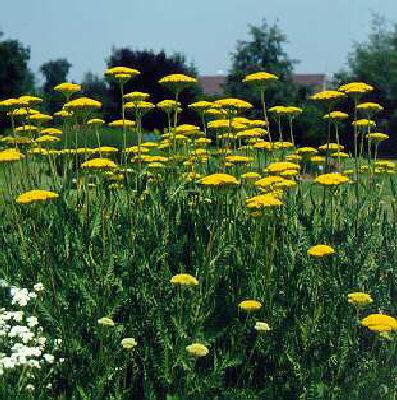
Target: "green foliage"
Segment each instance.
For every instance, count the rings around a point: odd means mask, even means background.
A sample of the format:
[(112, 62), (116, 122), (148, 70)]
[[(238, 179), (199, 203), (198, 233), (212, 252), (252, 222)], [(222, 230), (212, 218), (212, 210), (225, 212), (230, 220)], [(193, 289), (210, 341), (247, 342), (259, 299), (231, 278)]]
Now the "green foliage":
[(349, 56), (348, 61), (348, 69), (340, 72), (335, 75), (335, 85), (352, 81), (361, 81), (369, 83), (375, 87), (375, 97), (372, 99), (384, 106), (385, 110), (380, 116), (381, 121), (376, 130), (383, 131), (391, 136), (387, 145), (383, 147), (382, 152), (385, 154), (396, 154), (397, 142), (397, 115), (395, 111), (397, 107), (397, 26), (388, 27), (385, 19), (375, 14), (372, 21), (372, 30), (367, 40), (356, 44)]
[(58, 111), (62, 104), (64, 97), (60, 94), (53, 91), (54, 87), (60, 83), (66, 82), (69, 71), (72, 65), (65, 59), (58, 59), (56, 60), (51, 60), (45, 63), (40, 66), (40, 71), (43, 75), (45, 79), (43, 89), (45, 104), (48, 112), (52, 114), (56, 111)]
[(18, 40), (0, 40), (0, 97), (3, 99), (15, 97), (27, 93), (32, 93), (34, 90), (34, 84), (33, 75), (28, 68), (28, 62), (30, 58), (30, 49), (23, 46)]

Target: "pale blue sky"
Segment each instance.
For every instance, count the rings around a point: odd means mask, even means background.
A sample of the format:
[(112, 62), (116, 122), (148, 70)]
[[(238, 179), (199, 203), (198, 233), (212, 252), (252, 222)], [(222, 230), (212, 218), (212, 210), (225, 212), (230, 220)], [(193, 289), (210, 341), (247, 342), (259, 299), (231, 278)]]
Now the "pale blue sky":
[(200, 0), (196, 1), (186, 0), (23, 0), (7, 1), (3, 0), (1, 6), (0, 30), (4, 31), (5, 37), (16, 38), (31, 47), (31, 68), (36, 73), (40, 64), (50, 59), (65, 57), (73, 64), (70, 77), (78, 81), (86, 71), (101, 73), (105, 66), (104, 60), (110, 53), (112, 47), (130, 46), (134, 48), (173, 51), (182, 51), (198, 68), (200, 75), (215, 74), (221, 70), (226, 72), (230, 64), (230, 53), (235, 48), (236, 40), (247, 37), (247, 24), (260, 24), (262, 16), (270, 22), (277, 20), (289, 39), (287, 49), (291, 57), (302, 60), (296, 68), (297, 72), (320, 72), (333, 73), (343, 66), (354, 41), (362, 41), (368, 35), (372, 11), (384, 15), (390, 23), (397, 22), (397, 0)]

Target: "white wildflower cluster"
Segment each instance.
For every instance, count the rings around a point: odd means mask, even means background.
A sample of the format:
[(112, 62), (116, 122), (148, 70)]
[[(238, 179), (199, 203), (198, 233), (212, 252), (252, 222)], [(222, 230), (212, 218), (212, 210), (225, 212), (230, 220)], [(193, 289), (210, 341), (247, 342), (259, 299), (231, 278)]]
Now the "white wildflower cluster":
[[(44, 292), (44, 287), (42, 283), (38, 283), (34, 285), (34, 290), (30, 291), (26, 288), (21, 288), (14, 286), (9, 287), (4, 281), (1, 281), (1, 290), (8, 290), (11, 297), (10, 302), (14, 308), (25, 308), (13, 310), (0, 309), (0, 376), (19, 369), (19, 373), (24, 374), (34, 379), (34, 371), (40, 370), (43, 366), (55, 363), (55, 356), (48, 351), (48, 344), (41, 325), (37, 317), (29, 312), (27, 306), (37, 298), (40, 293)], [(62, 339), (54, 339), (52, 348), (57, 351), (62, 343)], [(30, 382), (25, 388), (30, 391), (34, 390), (34, 386)]]

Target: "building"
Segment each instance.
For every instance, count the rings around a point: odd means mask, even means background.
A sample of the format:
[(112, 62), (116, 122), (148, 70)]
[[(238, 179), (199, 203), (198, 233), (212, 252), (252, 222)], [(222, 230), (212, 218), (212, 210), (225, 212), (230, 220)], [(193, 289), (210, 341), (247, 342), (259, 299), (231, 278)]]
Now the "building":
[[(326, 75), (320, 73), (312, 74), (298, 73), (294, 73), (293, 76), (293, 82), (298, 85), (306, 87), (312, 88), (313, 92), (324, 90), (326, 83)], [(216, 95), (220, 96), (223, 95), (223, 85), (225, 84), (227, 76), (223, 75), (217, 75), (213, 76), (205, 76), (199, 77), (199, 82), (203, 90), (204, 94), (209, 95)]]

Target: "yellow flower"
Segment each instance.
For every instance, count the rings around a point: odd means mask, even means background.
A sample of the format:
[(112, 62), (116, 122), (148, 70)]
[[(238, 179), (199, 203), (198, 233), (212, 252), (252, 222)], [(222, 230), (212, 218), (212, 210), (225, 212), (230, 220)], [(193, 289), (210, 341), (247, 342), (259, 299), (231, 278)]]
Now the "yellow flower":
[(208, 175), (200, 180), (200, 183), (204, 185), (215, 186), (224, 186), (235, 185), (239, 183), (239, 182), (234, 176), (226, 174), (219, 173), (217, 174)]
[(192, 77), (187, 76), (183, 74), (172, 74), (164, 77), (159, 80), (159, 84), (177, 85), (181, 84), (184, 85), (197, 83), (197, 79)]
[(357, 107), (357, 109), (365, 111), (374, 112), (378, 112), (383, 110), (384, 109), (380, 104), (372, 102), (366, 102), (359, 104)]
[(133, 153), (138, 154), (139, 152), (142, 153), (147, 153), (151, 151), (149, 149), (142, 146), (140, 147), (136, 146), (132, 146), (125, 149), (126, 154), (127, 153)]
[(137, 346), (137, 342), (136, 342), (135, 338), (125, 338), (121, 340), (121, 344), (123, 348), (127, 350), (131, 350), (135, 348)]
[(0, 109), (10, 110), (13, 109), (17, 108), (21, 106), (21, 101), (18, 99), (17, 99), (12, 98), (8, 99), (0, 101)]
[(348, 158), (349, 156), (349, 154), (345, 152), (342, 152), (338, 151), (337, 152), (333, 152), (329, 155), (332, 157), (337, 158)]
[(344, 148), (343, 146), (336, 143), (328, 143), (328, 146), (325, 144), (319, 147), (320, 150), (325, 151), (327, 150), (327, 146), (329, 151), (330, 152), (343, 150)]
[(277, 197), (271, 193), (264, 193), (266, 194), (261, 194), (253, 197), (246, 200), (246, 204), (247, 208), (251, 209), (253, 208), (257, 209), (266, 208), (278, 207), (282, 205), (283, 204), (281, 200)]
[(279, 79), (277, 76), (271, 73), (263, 72), (255, 72), (257, 73), (252, 73), (246, 76), (243, 80), (243, 82), (248, 83), (262, 84), (266, 83), (270, 81), (274, 81)]
[(110, 127), (121, 128), (125, 127), (128, 128), (132, 128), (136, 126), (136, 125), (135, 121), (127, 119), (118, 119), (120, 120), (115, 120), (111, 122), (108, 124)]
[(236, 155), (225, 156), (225, 161), (237, 164), (244, 164), (253, 161), (253, 158), (251, 157)]
[(101, 107), (101, 103), (98, 101), (85, 97), (82, 97), (77, 99), (68, 102), (64, 105), (65, 109), (69, 111), (70, 110), (76, 111), (87, 110), (97, 109)]
[(255, 330), (258, 332), (267, 332), (271, 330), (271, 329), (268, 323), (264, 322), (256, 322), (255, 326)]
[(174, 100), (164, 100), (157, 103), (157, 107), (158, 107), (164, 111), (167, 112), (172, 112), (177, 109), (180, 105), (181, 103)]
[(356, 121), (353, 121), (352, 124), (353, 126), (364, 127), (372, 127), (376, 126), (376, 125), (375, 121), (367, 119), (360, 119)]
[(361, 325), (365, 326), (369, 329), (373, 331), (386, 332), (394, 330), (397, 330), (397, 320), (393, 317), (383, 314), (371, 314), (361, 320)]
[(328, 114), (324, 115), (323, 119), (340, 120), (348, 119), (349, 115), (340, 111), (336, 110)]
[(311, 256), (320, 258), (323, 257), (334, 254), (336, 252), (335, 251), (331, 246), (322, 244), (317, 244), (319, 245), (312, 246), (309, 250), (308, 248), (307, 254)]
[(349, 294), (348, 295), (348, 302), (356, 306), (364, 306), (369, 304), (373, 302), (373, 301), (372, 297), (368, 294), (361, 292), (354, 292)]
[(118, 149), (114, 147), (108, 146), (103, 146), (92, 149), (93, 154), (94, 153), (114, 153), (118, 152)]
[(49, 121), (53, 119), (53, 117), (49, 115), (45, 114), (38, 113), (36, 114), (29, 115), (27, 119), (29, 120), (36, 121)]
[(304, 155), (309, 155), (316, 154), (318, 152), (317, 149), (316, 149), (312, 147), (302, 147), (295, 150), (296, 155), (297, 154)]
[(36, 126), (32, 125), (25, 124), (27, 125), (24, 125), (15, 129), (15, 131), (20, 132), (34, 132), (38, 130), (39, 129)]
[(15, 149), (9, 149), (1, 151), (0, 152), (0, 163), (3, 163), (17, 161), (21, 160), (24, 156), (23, 155), (19, 150)]
[(186, 347), (186, 351), (191, 355), (198, 358), (201, 357), (205, 357), (209, 352), (208, 348), (203, 344), (199, 343), (192, 343)]
[(214, 103), (209, 101), (197, 101), (187, 106), (197, 111), (204, 111), (209, 109), (214, 106)]
[(73, 93), (81, 91), (81, 86), (78, 84), (66, 82), (58, 84), (54, 87), (54, 91), (60, 92), (66, 95), (69, 95)]
[(94, 118), (87, 121), (88, 126), (89, 125), (95, 125), (100, 126), (105, 124), (105, 121), (102, 119), (96, 118)]
[(113, 320), (111, 318), (103, 317), (98, 320), (98, 324), (101, 325), (105, 326), (109, 326), (113, 327), (115, 324)]
[(63, 118), (71, 117), (72, 115), (72, 113), (64, 109), (54, 113), (54, 117), (55, 116)]
[(383, 133), (375, 132), (373, 133), (371, 133), (367, 134), (367, 138), (376, 142), (381, 142), (385, 140), (389, 139), (389, 135)]
[(20, 100), (21, 104), (30, 106), (33, 105), (40, 103), (41, 103), (44, 101), (40, 98), (35, 96), (25, 95), (19, 97), (19, 102)]
[(103, 170), (109, 169), (113, 169), (117, 168), (117, 165), (111, 160), (107, 158), (93, 158), (95, 159), (88, 160), (81, 164), (81, 167), (86, 169)]
[(124, 67), (110, 67), (112, 68), (108, 68), (105, 72), (105, 76), (111, 77), (117, 80), (127, 80), (141, 73), (137, 70), (132, 68)]
[(62, 130), (55, 128), (45, 128), (40, 131), (40, 134), (47, 135), (60, 135), (62, 134)]
[(37, 190), (32, 190), (21, 194), (16, 198), (16, 202), (20, 204), (27, 204), (35, 202), (41, 202), (50, 200), (58, 198), (60, 196), (56, 193), (39, 189), (35, 189)]
[(268, 133), (268, 131), (262, 128), (256, 127), (258, 128), (254, 128), (246, 129), (238, 133), (237, 133), (236, 137), (241, 138), (254, 138), (262, 136)]
[(264, 141), (262, 141), (254, 144), (254, 148), (260, 150), (271, 150), (272, 148), (272, 143)]
[(252, 108), (252, 104), (246, 101), (238, 99), (230, 98), (225, 99), (217, 100), (213, 103), (220, 107), (226, 110), (242, 110)]
[(171, 278), (170, 282), (175, 285), (188, 286), (197, 286), (199, 283), (197, 279), (191, 275), (187, 273), (180, 273), (176, 275), (175, 275)]
[(130, 92), (124, 95), (124, 99), (131, 101), (142, 101), (146, 100), (150, 97), (149, 93), (144, 92), (134, 91), (135, 92)]
[(341, 91), (328, 90), (326, 91), (322, 91), (317, 93), (310, 97), (310, 99), (317, 101), (324, 101), (340, 99), (346, 95)]
[(37, 143), (56, 142), (60, 141), (61, 140), (57, 137), (53, 135), (43, 135), (34, 140)]
[(187, 124), (184, 124), (177, 126), (175, 130), (177, 134), (188, 135), (195, 135), (200, 133), (200, 128), (194, 125)]
[(366, 83), (360, 82), (352, 82), (340, 86), (338, 90), (345, 93), (350, 94), (360, 94), (369, 92), (373, 90), (372, 86)]
[(261, 175), (259, 173), (253, 172), (247, 172), (241, 175), (242, 180), (243, 179), (250, 180), (256, 180), (261, 178)]
[(268, 165), (265, 169), (266, 172), (275, 174), (288, 170), (292, 170), (299, 171), (301, 167), (297, 164), (290, 162), (286, 161), (282, 161), (280, 162), (275, 162)]
[(339, 173), (331, 173), (327, 174), (323, 174), (318, 176), (314, 181), (319, 184), (327, 186), (335, 186), (349, 182), (349, 178)]
[(262, 305), (260, 301), (254, 300), (245, 300), (241, 302), (240, 301), (239, 308), (241, 309), (248, 312), (253, 311), (257, 311), (261, 309)]

